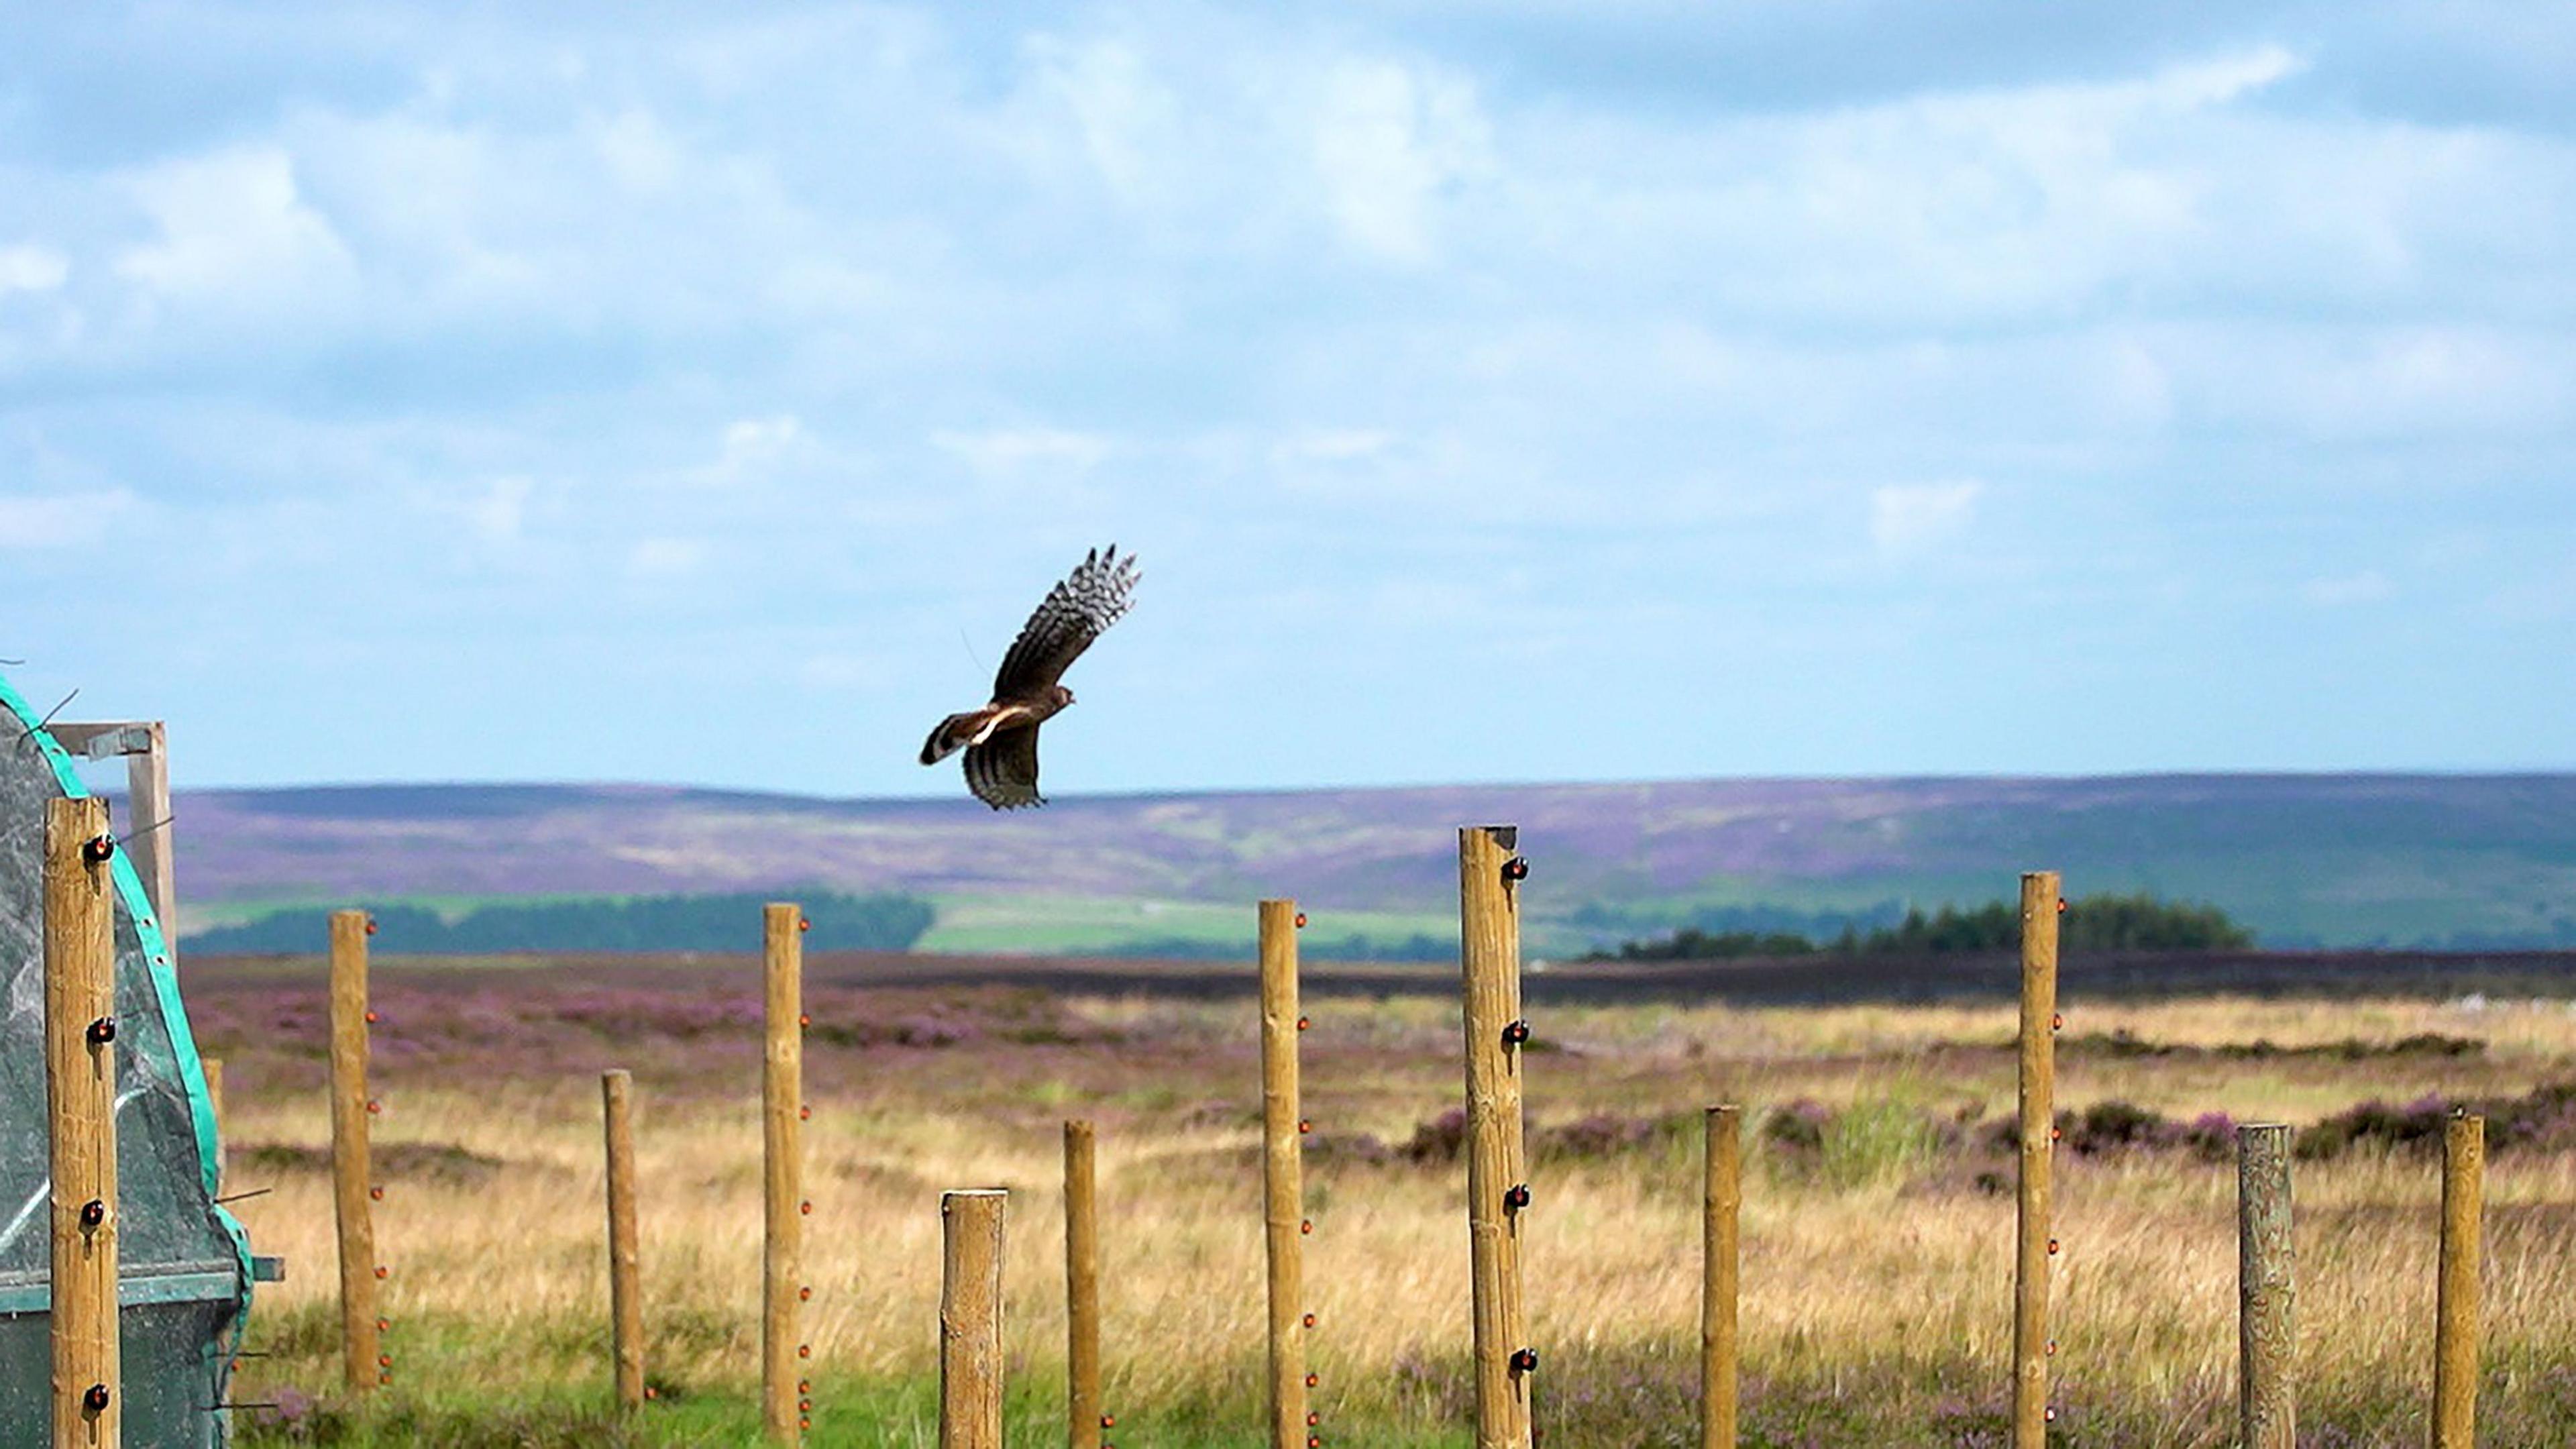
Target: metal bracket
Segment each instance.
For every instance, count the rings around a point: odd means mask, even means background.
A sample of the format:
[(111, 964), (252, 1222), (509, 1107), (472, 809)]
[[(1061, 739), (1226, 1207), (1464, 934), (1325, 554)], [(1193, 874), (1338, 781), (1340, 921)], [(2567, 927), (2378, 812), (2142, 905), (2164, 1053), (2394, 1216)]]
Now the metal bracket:
[(148, 723), (128, 722), (105, 723), (56, 723), (47, 729), (66, 751), (93, 760), (102, 760), (150, 753), (151, 733)]

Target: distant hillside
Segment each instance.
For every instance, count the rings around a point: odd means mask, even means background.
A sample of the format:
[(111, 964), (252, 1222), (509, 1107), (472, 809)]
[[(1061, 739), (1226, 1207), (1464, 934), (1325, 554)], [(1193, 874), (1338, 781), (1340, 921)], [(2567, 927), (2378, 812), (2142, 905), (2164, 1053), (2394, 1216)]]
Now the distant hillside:
[(1421, 946), (1454, 918), (1456, 825), (1514, 821), (1535, 867), (1528, 889), (1532, 950), (1558, 953), (1685, 925), (1833, 933), (1838, 922), (1885, 923), (1909, 905), (1976, 904), (2012, 896), (2020, 869), (2058, 867), (2072, 893), (2141, 892), (2218, 904), (2268, 945), (2576, 947), (2576, 776), (2217, 775), (2036, 779), (1755, 780), (1063, 798), (1044, 810), (998, 816), (967, 800), (838, 800), (641, 786), (373, 786), (181, 793), (174, 812), (187, 926), (241, 918), (250, 903), (410, 899), (456, 907), (497, 897), (735, 893), (805, 888), (926, 895), (941, 905), (926, 947), (1177, 951), (1194, 942), (1248, 940), (1252, 901), (1292, 894), (1317, 914), (1317, 938)]

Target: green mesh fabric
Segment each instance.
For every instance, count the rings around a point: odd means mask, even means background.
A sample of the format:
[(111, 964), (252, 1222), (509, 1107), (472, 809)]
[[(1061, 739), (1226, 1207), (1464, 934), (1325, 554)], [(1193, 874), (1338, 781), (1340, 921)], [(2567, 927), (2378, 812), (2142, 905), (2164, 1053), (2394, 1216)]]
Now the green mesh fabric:
[[(131, 863), (121, 851), (114, 862), (118, 1168), (123, 1442), (132, 1449), (203, 1449), (228, 1443), (228, 1367), (249, 1305), (251, 1270), (247, 1241), (237, 1222), (215, 1202), (218, 1161), (214, 1118), (166, 942)], [(49, 1223), (42, 941), (43, 818), (46, 800), (89, 793), (24, 700), (0, 679), (0, 1449), (39, 1449), (50, 1442)]]

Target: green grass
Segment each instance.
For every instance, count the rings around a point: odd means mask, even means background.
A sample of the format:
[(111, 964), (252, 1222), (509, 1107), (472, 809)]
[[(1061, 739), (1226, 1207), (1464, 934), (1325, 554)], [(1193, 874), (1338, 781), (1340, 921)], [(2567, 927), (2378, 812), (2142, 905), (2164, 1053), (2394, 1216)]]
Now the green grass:
[[(469, 1390), (424, 1394), (396, 1387), (361, 1401), (332, 1398), (240, 1415), (237, 1442), (244, 1449), (310, 1444), (362, 1449), (687, 1449), (761, 1443), (763, 1423), (757, 1392), (745, 1386), (701, 1393), (665, 1384), (658, 1398), (632, 1414), (618, 1412), (605, 1387), (497, 1402)], [(805, 1443), (817, 1449), (935, 1449), (940, 1388), (934, 1378), (818, 1385)], [(1108, 1442), (1153, 1445), (1160, 1449), (1265, 1449), (1259, 1405), (1224, 1407), (1201, 1402), (1119, 1412)], [(1005, 1437), (1013, 1445), (1057, 1444), (1066, 1434), (1062, 1392), (1056, 1385), (1014, 1384), (1005, 1397)], [(1372, 1425), (1363, 1437), (1346, 1431), (1338, 1440), (1397, 1449), (1450, 1449), (1467, 1441), (1462, 1429), (1435, 1425)]]
[[(1249, 903), (1222, 904), (1163, 900), (1022, 895), (933, 895), (939, 917), (916, 948), (923, 951), (961, 953), (1113, 954), (1130, 943), (1182, 938), (1208, 942), (1211, 954), (1251, 957), (1256, 942), (1255, 914)], [(1455, 913), (1318, 910), (1311, 915), (1309, 933), (1318, 939), (1336, 939), (1353, 934), (1396, 941), (1417, 934), (1454, 938)]]

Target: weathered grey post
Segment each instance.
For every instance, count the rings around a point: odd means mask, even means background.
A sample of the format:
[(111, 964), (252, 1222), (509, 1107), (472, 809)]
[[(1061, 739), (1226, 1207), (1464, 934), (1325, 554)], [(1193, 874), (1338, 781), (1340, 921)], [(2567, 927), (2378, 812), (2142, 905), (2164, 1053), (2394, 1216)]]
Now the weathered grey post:
[(940, 1449), (1003, 1449), (1002, 1426), (1004, 1367), (1002, 1348), (1005, 1190), (983, 1189), (943, 1193), (943, 1272), (940, 1317)]
[(2238, 1129), (2240, 1161), (2240, 1441), (2242, 1449), (2295, 1449), (2295, 1263), (2292, 1233), (2291, 1128), (2280, 1124), (2248, 1124)]
[(2432, 1441), (2436, 1449), (2474, 1449), (2481, 1329), (2480, 1276), (2485, 1118), (2456, 1110), (2446, 1129), (2437, 1307), (2436, 1360)]

